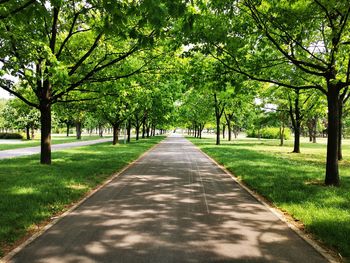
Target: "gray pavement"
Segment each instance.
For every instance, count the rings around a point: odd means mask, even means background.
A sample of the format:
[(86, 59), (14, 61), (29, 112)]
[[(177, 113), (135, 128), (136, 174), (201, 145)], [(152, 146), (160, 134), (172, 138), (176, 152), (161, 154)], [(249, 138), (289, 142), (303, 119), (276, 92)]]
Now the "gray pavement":
[[(4, 159), (18, 157), (36, 154), (40, 154), (40, 146), (34, 146), (36, 147), (17, 148), (19, 149), (4, 150), (0, 151), (0, 159)], [(67, 143), (52, 145), (51, 147), (52, 151), (62, 150), (65, 149), (84, 146), (91, 145), (99, 143), (107, 142), (112, 140), (111, 138), (107, 138), (105, 139), (101, 139), (85, 141), (79, 141), (75, 142)]]
[(185, 138), (169, 137), (168, 138), (86, 201), (12, 258), (11, 262), (110, 262), (141, 263), (146, 262), (159, 263), (172, 262), (176, 263), (189, 262), (193, 263), (220, 262), (327, 262), (324, 258), (264, 206), (258, 202)]

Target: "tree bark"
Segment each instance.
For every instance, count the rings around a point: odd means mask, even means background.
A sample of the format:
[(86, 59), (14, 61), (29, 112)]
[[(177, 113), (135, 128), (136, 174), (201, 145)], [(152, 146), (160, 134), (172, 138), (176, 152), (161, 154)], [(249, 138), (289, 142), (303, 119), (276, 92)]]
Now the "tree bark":
[(232, 132), (231, 121), (229, 120), (227, 120), (228, 135), (228, 141), (231, 141), (232, 139)]
[(343, 123), (342, 119), (343, 111), (343, 102), (341, 98), (339, 101), (339, 117), (338, 138), (338, 160), (342, 160), (343, 159), (342, 150), (342, 135)]
[(224, 140), (225, 138), (225, 132), (226, 126), (227, 125), (223, 124), (222, 129), (222, 134)]
[(327, 150), (327, 158), (326, 167), (325, 184), (327, 185), (340, 186), (338, 163), (338, 148), (339, 126), (339, 91), (336, 86), (330, 85), (328, 82), (328, 92), (327, 96), (328, 110), (328, 127)]
[(82, 124), (79, 120), (77, 123), (76, 121), (76, 136), (77, 140), (81, 140), (82, 128)]
[(131, 137), (131, 126), (132, 128), (131, 124), (131, 120), (129, 118), (127, 126), (127, 142), (130, 143)]
[(146, 130), (146, 126), (145, 121), (146, 123), (146, 118), (143, 118), (142, 123), (142, 138), (145, 138)]
[(28, 125), (27, 124), (25, 128), (26, 132), (26, 139), (28, 140), (32, 139), (30, 137), (30, 126)]
[(113, 145), (115, 145), (119, 143), (119, 126), (117, 125), (113, 125)]
[(40, 108), (41, 118), (40, 116), (41, 128), (41, 150), (40, 163), (43, 164), (51, 164), (51, 105), (47, 102), (41, 102)]
[(296, 96), (295, 100), (294, 101), (294, 114), (293, 112), (293, 108), (291, 100), (289, 101), (290, 105), (290, 108), (289, 113), (291, 118), (292, 124), (294, 131), (294, 144), (293, 153), (300, 153), (300, 143), (301, 123), (301, 115), (299, 105), (299, 90), (295, 90)]
[(280, 146), (283, 146), (284, 144), (284, 134), (285, 128), (283, 120), (280, 127)]
[(66, 136), (69, 137), (69, 130), (70, 126), (68, 120), (66, 123)]

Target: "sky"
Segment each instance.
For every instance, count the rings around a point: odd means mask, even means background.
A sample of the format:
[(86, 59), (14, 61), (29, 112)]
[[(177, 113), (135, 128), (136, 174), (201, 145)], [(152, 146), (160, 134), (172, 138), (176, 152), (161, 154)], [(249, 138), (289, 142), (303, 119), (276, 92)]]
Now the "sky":
[(1, 88), (0, 89), (0, 98), (6, 98), (6, 99), (10, 98), (10, 94), (6, 91)]

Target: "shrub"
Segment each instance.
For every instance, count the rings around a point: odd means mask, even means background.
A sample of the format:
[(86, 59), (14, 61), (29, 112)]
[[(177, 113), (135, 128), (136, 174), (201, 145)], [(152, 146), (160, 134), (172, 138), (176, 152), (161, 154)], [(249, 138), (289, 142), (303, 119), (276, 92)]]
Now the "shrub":
[[(259, 130), (248, 130), (247, 133), (247, 137), (258, 138), (260, 132), (260, 138), (273, 139), (279, 139), (280, 137), (280, 128), (272, 127), (265, 127)], [(290, 139), (291, 135), (290, 129), (289, 128), (285, 128), (284, 133), (284, 139)]]
[(21, 134), (17, 133), (0, 133), (0, 139), (23, 139), (23, 136)]

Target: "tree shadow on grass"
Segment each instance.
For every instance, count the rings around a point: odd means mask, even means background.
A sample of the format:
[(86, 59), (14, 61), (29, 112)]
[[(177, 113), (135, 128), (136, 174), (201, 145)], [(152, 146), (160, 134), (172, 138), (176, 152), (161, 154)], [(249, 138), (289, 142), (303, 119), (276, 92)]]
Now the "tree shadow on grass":
[(348, 189), (350, 188), (350, 176), (345, 176), (341, 177), (342, 185), (338, 188), (324, 186), (323, 182), (324, 172), (324, 166), (306, 161), (302, 161), (290, 160), (273, 155), (243, 148), (238, 145), (231, 145), (231, 147), (225, 147), (224, 151), (218, 147), (211, 145), (204, 145), (203, 150), (220, 162), (234, 174), (240, 178), (252, 188), (261, 194), (276, 205), (286, 210), (291, 214), (305, 223), (306, 229), (314, 233), (321, 239), (330, 245), (340, 250), (342, 254), (348, 257), (350, 256), (350, 244), (349, 240), (350, 234), (350, 194)]

